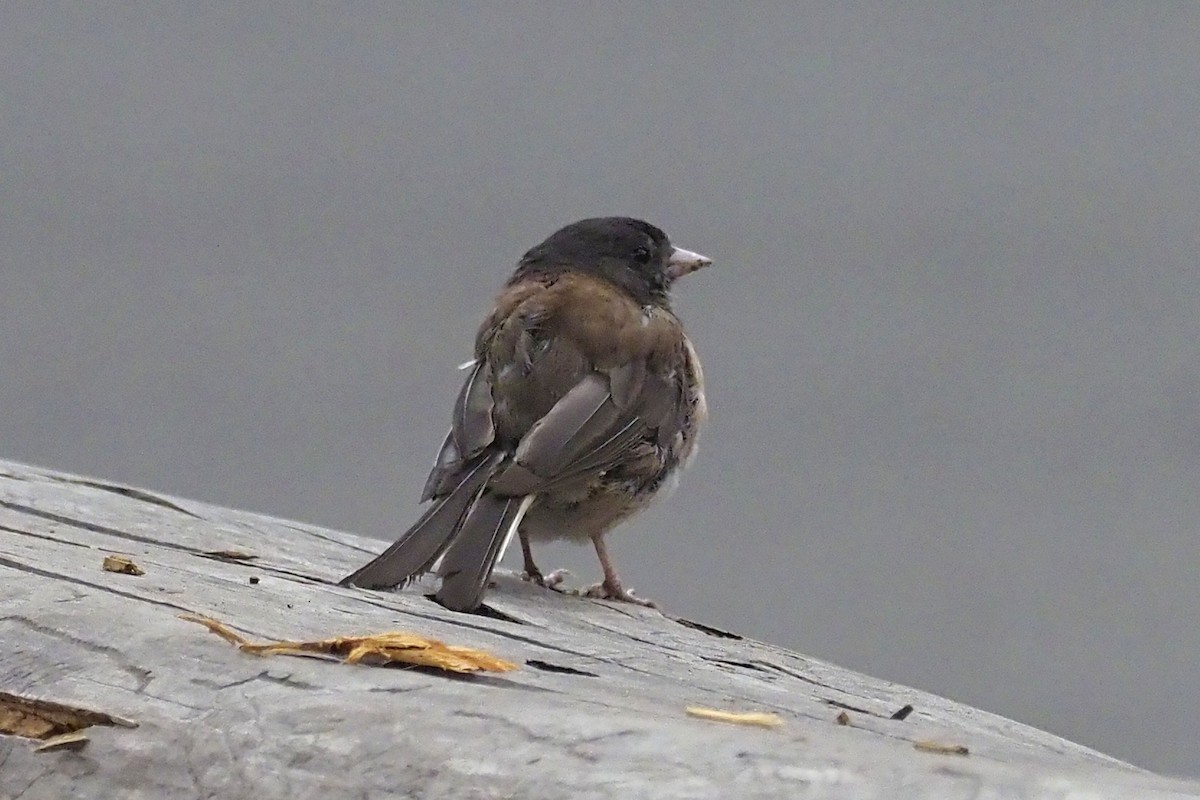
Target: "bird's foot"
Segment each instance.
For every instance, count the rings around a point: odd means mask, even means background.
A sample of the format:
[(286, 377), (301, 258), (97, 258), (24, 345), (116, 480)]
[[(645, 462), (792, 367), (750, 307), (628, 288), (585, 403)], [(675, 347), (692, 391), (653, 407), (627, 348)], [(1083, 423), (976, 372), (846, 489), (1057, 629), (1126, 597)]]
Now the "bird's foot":
[(543, 578), (543, 584), (546, 588), (557, 589), (571, 573), (565, 567), (554, 570)]
[(540, 586), (557, 591), (559, 587), (570, 573), (567, 569), (557, 569), (544, 576), (536, 567), (532, 572), (527, 569), (522, 573), (522, 580), (535, 583)]
[(592, 598), (612, 600), (631, 603), (649, 608), (657, 609), (658, 605), (654, 601), (636, 596), (633, 591), (625, 588), (618, 582), (607, 580), (589, 587), (582, 592), (583, 596)]

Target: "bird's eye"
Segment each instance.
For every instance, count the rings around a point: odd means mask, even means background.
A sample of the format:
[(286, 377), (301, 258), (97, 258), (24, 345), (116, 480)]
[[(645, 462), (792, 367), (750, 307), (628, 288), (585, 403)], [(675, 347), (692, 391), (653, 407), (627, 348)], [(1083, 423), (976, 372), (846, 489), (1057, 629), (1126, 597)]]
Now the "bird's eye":
[(640, 263), (647, 263), (650, 258), (650, 251), (644, 247), (640, 247), (633, 251), (633, 258)]

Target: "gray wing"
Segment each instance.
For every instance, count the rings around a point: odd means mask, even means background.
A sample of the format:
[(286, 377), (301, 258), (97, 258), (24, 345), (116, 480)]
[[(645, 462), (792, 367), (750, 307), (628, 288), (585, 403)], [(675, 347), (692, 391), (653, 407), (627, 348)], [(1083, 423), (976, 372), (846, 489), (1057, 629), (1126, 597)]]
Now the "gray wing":
[[(489, 490), (505, 494), (529, 494), (547, 490), (557, 484), (589, 473), (602, 471), (618, 463), (629, 450), (654, 432), (660, 441), (662, 427), (675, 424), (682, 401), (682, 390), (669, 381), (647, 372), (643, 361), (608, 373), (594, 372), (587, 374), (540, 419), (533, 425), (517, 446), (511, 463), (501, 468), (489, 483)], [(613, 387), (637, 386), (637, 394), (624, 396)]]
[(421, 502), (447, 494), (458, 484), (464, 464), (480, 454), (495, 440), (495, 427), (492, 419), (493, 405), (491, 390), (490, 368), (484, 360), (478, 360), (461, 389), (455, 404), (452, 426), (441, 446), (420, 498)]
[[(568, 377), (575, 383), (518, 440), (512, 460), (492, 477), (486, 488), (504, 495), (523, 495), (546, 490), (561, 482), (613, 466), (631, 448), (654, 431), (660, 443), (674, 437), (685, 416), (683, 389), (676, 375), (662, 376), (648, 370), (645, 360), (640, 359), (612, 370), (594, 371), (584, 367)], [(493, 414), (504, 413), (505, 403), (495, 403), (492, 370), (485, 361), (478, 362), (462, 388), (455, 406), (454, 422), (441, 447), (422, 494), (422, 501), (443, 496), (459, 484), (464, 466), (495, 442), (497, 427)], [(583, 366), (582, 359), (561, 353), (571, 347), (561, 343), (549, 352), (530, 345), (534, 355), (526, 356), (522, 387), (562, 384), (563, 363)]]

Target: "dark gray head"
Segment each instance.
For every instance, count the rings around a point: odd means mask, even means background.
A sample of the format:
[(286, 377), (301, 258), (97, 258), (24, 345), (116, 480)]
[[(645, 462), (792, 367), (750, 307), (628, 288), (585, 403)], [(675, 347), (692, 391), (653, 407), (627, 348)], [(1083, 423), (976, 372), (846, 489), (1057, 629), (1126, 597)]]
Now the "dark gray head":
[(510, 283), (527, 278), (554, 274), (567, 270), (588, 272), (602, 277), (623, 289), (641, 303), (667, 305), (669, 288), (677, 278), (712, 263), (710, 258), (673, 246), (663, 231), (647, 222), (627, 217), (605, 217), (581, 220), (560, 229), (523, 256)]

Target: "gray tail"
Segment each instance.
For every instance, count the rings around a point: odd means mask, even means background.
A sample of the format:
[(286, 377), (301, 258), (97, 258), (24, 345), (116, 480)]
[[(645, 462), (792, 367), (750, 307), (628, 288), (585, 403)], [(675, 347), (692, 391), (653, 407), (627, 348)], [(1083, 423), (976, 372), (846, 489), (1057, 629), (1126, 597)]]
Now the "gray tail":
[(455, 611), (470, 611), (479, 606), (486, 591), (488, 579), (533, 499), (534, 495), (503, 497), (484, 492), (469, 511), (452, 543), (447, 550), (438, 571), (444, 581), (434, 597), (444, 606)]
[(390, 588), (406, 582), (427, 571), (436, 560), (451, 544), (474, 515), (466, 514), (479, 497), (497, 465), (503, 458), (503, 454), (496, 453), (482, 458), (463, 469), (459, 480), (452, 490), (435, 502), (419, 519), (379, 556), (341, 580), (339, 585), (375, 589)]

